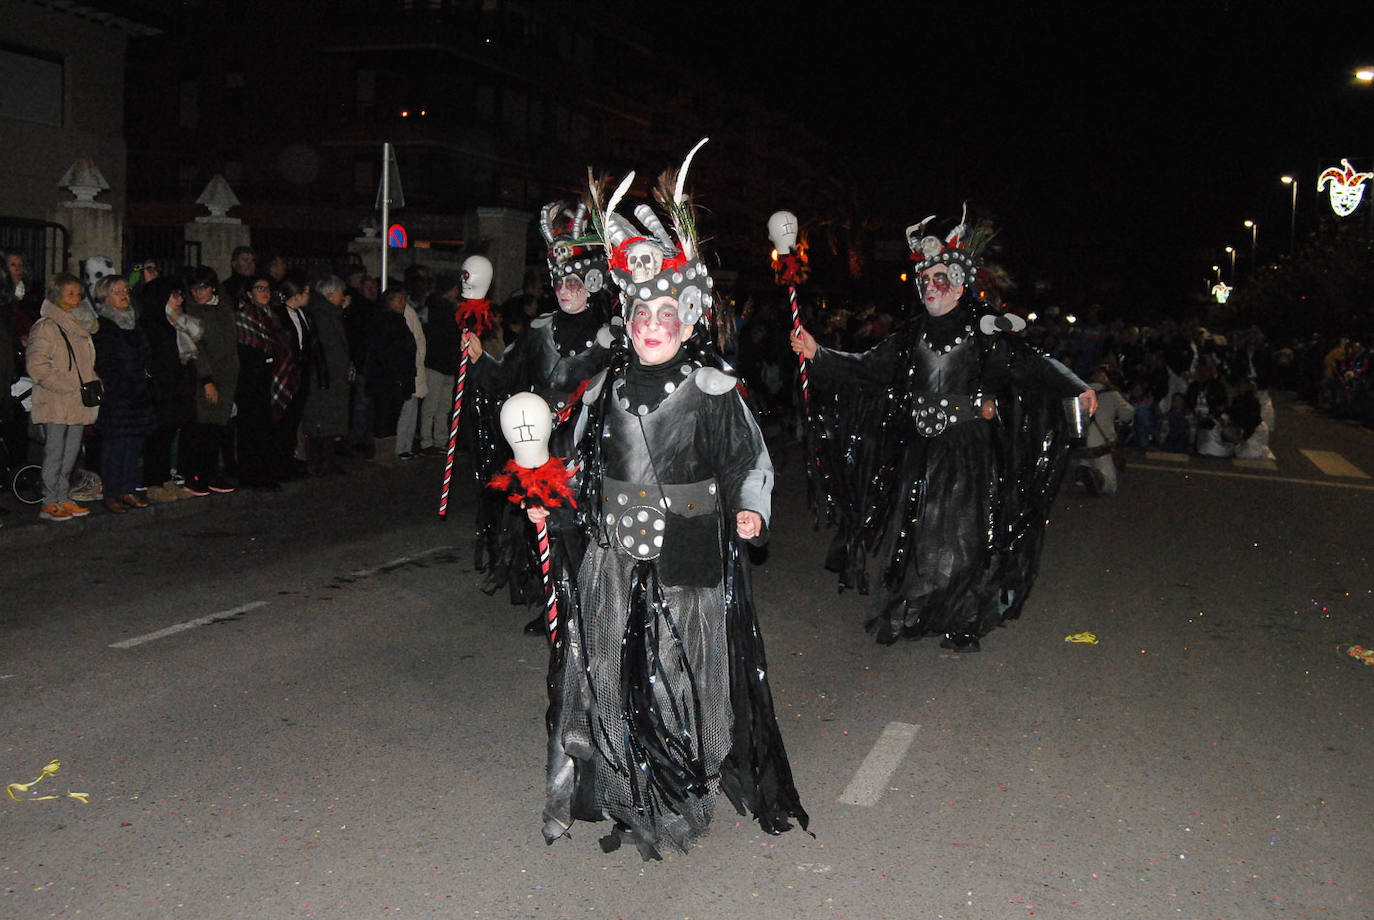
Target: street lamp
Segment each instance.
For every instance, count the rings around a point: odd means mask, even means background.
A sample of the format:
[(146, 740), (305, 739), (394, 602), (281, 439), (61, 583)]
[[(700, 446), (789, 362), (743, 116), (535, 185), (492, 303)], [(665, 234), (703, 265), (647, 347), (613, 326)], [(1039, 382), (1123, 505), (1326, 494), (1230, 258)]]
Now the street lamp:
[(1257, 222), (1248, 219), (1243, 222), (1244, 227), (1251, 229), (1252, 235), (1252, 272), (1251, 277), (1252, 281), (1257, 269), (1257, 231), (1258, 227)]
[(1220, 265), (1213, 265), (1212, 268), (1216, 275), (1216, 282), (1220, 284), (1221, 278)]
[(1225, 250), (1230, 255), (1230, 277), (1233, 287), (1235, 283), (1235, 263), (1236, 251), (1234, 247), (1226, 245)]
[(1361, 82), (1366, 83), (1374, 82), (1374, 68), (1369, 68), (1365, 67), (1354, 72), (1355, 79)]
[[(1297, 184), (1294, 177), (1290, 175), (1284, 175), (1279, 178), (1282, 183), (1291, 187), (1290, 230), (1290, 237), (1289, 258), (1292, 259), (1294, 255), (1295, 245), (1295, 232), (1296, 198)], [(1374, 79), (1374, 72), (1370, 75)]]

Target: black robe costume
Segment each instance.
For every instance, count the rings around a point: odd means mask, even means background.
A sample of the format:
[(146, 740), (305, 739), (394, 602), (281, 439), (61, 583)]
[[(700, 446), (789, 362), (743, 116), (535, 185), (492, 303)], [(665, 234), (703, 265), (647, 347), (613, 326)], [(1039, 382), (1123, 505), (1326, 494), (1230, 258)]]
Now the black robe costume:
[(646, 859), (658, 858), (665, 844), (685, 851), (709, 823), (717, 792), (724, 791), (742, 815), (749, 808), (770, 834), (807, 824), (773, 712), (763, 646), (752, 605), (748, 566), (735, 535), (736, 512), (749, 509), (769, 520), (773, 470), (760, 430), (736, 389), (736, 379), (679, 355), (673, 362), (650, 368), (623, 360), (591, 381), (576, 419), (555, 432), (555, 441), (572, 437), (569, 460), (578, 467), (576, 520), (566, 512), (552, 517), (556, 563), (560, 566), (558, 627), (549, 670), (547, 789), (543, 833), (549, 843), (568, 833), (575, 820), (613, 820), (615, 829), (601, 841), (608, 851), (631, 839)]
[(966, 299), (945, 316), (920, 315), (912, 324), (860, 355), (820, 348), (812, 362), (826, 519), (840, 523), (826, 565), (841, 574), (841, 586), (867, 591), (866, 555), (875, 552), (883, 561), (881, 603), (865, 625), (883, 642), (943, 633), (954, 648), (976, 648), (976, 639), (1019, 613), (1036, 576), (1045, 521), (1065, 468), (1072, 435), (1065, 402), (1089, 388), (1064, 366), (1004, 331), (983, 332), (973, 303)]
[(476, 568), (486, 574), (479, 588), (490, 595), (507, 586), (512, 604), (531, 605), (544, 598), (536, 545), (532, 541), (524, 512), (484, 487), (510, 456), (499, 433), (499, 410), (505, 399), (517, 392), (531, 391), (540, 396), (556, 413), (566, 409), (568, 401), (580, 385), (610, 362), (612, 339), (603, 326), (599, 311), (589, 308), (577, 314), (547, 313), (534, 318), (506, 352), (498, 357), (487, 351), (467, 371), (474, 389), (479, 429), (474, 432), (473, 443), (478, 445), (475, 468), (478, 478), (479, 502)]

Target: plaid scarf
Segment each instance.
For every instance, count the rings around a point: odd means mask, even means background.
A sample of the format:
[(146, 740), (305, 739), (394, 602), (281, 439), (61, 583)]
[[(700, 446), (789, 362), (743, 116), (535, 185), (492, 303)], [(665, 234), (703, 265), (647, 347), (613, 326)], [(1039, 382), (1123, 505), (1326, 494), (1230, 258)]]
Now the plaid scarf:
[(262, 352), (272, 362), (271, 403), (273, 420), (280, 421), (299, 388), (301, 376), (299, 363), (295, 359), (286, 333), (275, 313), (269, 308), (264, 308), (249, 300), (236, 315), (236, 336), (238, 343)]

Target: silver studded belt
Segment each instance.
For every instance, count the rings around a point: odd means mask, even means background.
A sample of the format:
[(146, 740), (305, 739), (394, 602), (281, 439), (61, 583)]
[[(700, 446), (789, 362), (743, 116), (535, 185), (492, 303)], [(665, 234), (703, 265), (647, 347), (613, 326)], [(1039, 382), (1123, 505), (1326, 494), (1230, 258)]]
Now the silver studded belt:
[(917, 393), (913, 399), (911, 413), (917, 433), (925, 437), (936, 437), (952, 426), (980, 419), (991, 419), (995, 414), (995, 402), (975, 395), (930, 393)]
[(647, 560), (656, 558), (661, 550), (669, 516), (692, 517), (717, 513), (719, 505), (716, 481), (712, 479), (684, 484), (632, 483), (605, 477), (603, 481), (603, 523), (618, 547), (634, 558)]

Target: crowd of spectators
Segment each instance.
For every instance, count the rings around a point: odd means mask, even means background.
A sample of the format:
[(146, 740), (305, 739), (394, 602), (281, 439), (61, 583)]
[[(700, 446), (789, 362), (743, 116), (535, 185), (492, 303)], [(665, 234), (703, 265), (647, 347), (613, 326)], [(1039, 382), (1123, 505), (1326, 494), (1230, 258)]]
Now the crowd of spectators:
[[(381, 291), (381, 284), (358, 265), (300, 264), (239, 247), (223, 279), (209, 266), (179, 271), (152, 258), (136, 262), (128, 273), (115, 273), (108, 259), (90, 259), (83, 279), (66, 272), (40, 283), (30, 278), (22, 252), (5, 252), (0, 288), (0, 371), (6, 384), (0, 399), (0, 430), (10, 459), (26, 458), (43, 466), (42, 521), (67, 521), (91, 513), (85, 502), (99, 501), (112, 514), (244, 488), (273, 491), (287, 480), (338, 473), (349, 456), (387, 464), (446, 449), (460, 335), (453, 312), (460, 279), (415, 265)], [(79, 477), (82, 470), (99, 471), (99, 477)]]
[[(386, 464), (445, 451), (462, 336), (453, 317), (461, 279), (414, 264), (386, 290), (359, 265), (298, 264), (240, 246), (223, 279), (209, 266), (179, 272), (150, 258), (135, 263), (128, 275), (59, 275), (44, 283), (33, 279), (20, 252), (4, 252), (0, 275), (0, 375), (13, 384), (0, 391), (0, 433), (12, 457), (43, 458), (43, 520), (62, 521), (89, 513), (78, 499), (99, 500), (112, 513), (239, 488), (275, 490), (287, 479), (339, 472), (341, 457), (360, 457)], [(1287, 390), (1325, 412), (1374, 427), (1374, 390), (1368, 350), (1356, 340), (1317, 337), (1274, 348), (1257, 326), (1219, 335), (1195, 323), (1167, 321), (1144, 327), (1102, 321), (1095, 307), (1075, 322), (1058, 313), (1031, 323), (1025, 335), (1098, 389), (1100, 410), (1088, 429), (1074, 478), (1095, 494), (1110, 494), (1117, 487), (1112, 445), (1223, 457), (1267, 458), (1275, 420), (1270, 388)], [(764, 424), (791, 416), (797, 366), (785, 340), (793, 322), (780, 291), (742, 297), (718, 319), (717, 344), (745, 381)], [(805, 322), (826, 345), (860, 352), (884, 338), (906, 319), (899, 312), (804, 305)], [(518, 337), (528, 319), (549, 308), (539, 272), (501, 306), (503, 345)], [(71, 491), (72, 472), (79, 465), (100, 472), (101, 488)], [(105, 394), (97, 407), (82, 404), (81, 383), (100, 379)], [(12, 394), (24, 394), (31, 379), (33, 392), (24, 406)]]

